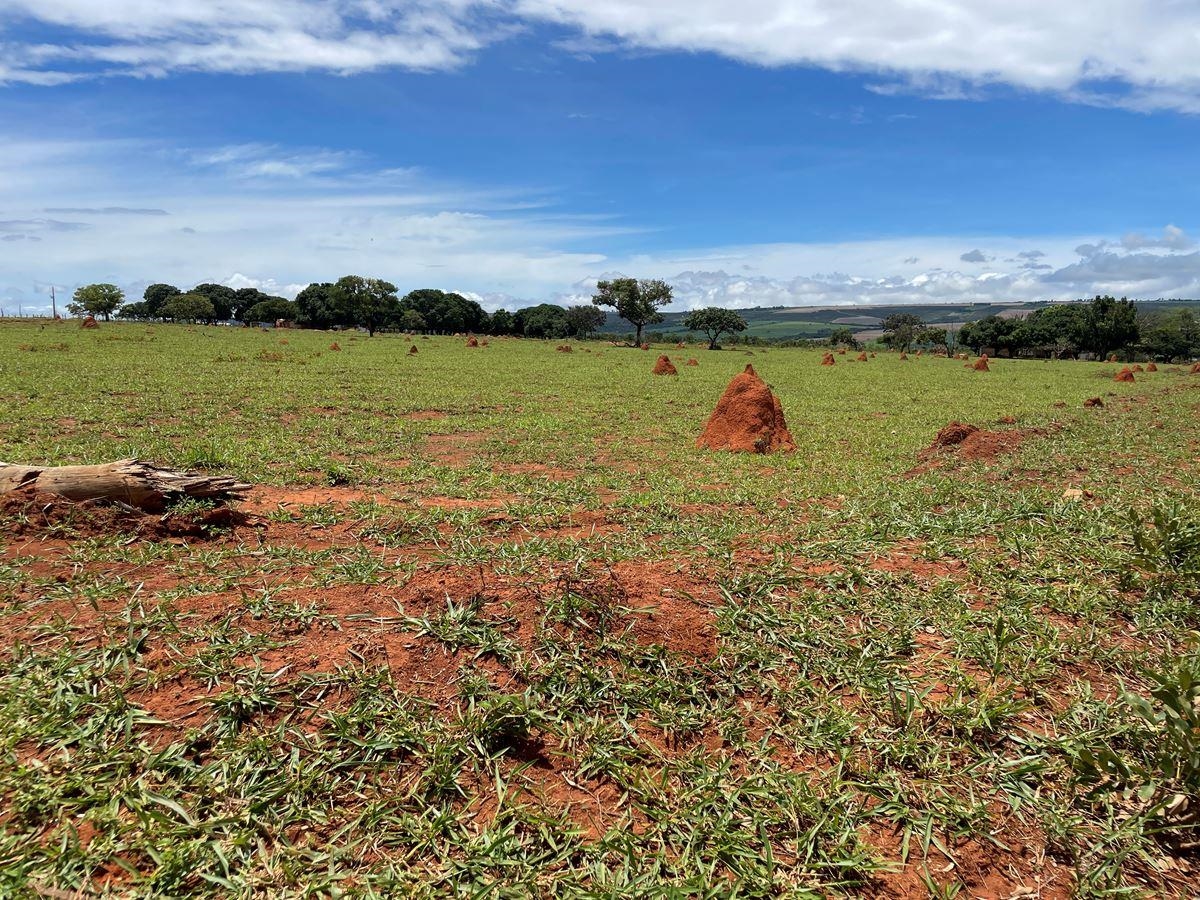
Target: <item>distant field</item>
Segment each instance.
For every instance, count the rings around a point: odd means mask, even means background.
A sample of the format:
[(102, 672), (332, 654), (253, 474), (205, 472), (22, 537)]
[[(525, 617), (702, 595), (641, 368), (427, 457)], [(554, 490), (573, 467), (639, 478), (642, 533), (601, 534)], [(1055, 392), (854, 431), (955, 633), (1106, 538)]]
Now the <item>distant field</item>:
[[(1131, 518), (1170, 508), (1180, 530), (1197, 524), (1200, 376), (1172, 366), (1119, 385), (1109, 364), (994, 360), (985, 374), (948, 359), (838, 356), (829, 368), (810, 350), (632, 350), (591, 341), (560, 354), (553, 343), (500, 338), (473, 350), (457, 339), (165, 326), (0, 324), (0, 460), (53, 465), (140, 456), (160, 463), (229, 472), (255, 484), (244, 524), (187, 534), (194, 508), (162, 521), (8, 500), (0, 515), (0, 896), (236, 896), (943, 897), (1194, 896), (1198, 864), (1155, 830), (1163, 825), (1136, 796), (1090, 795), (1088, 759), (1106, 754), (1153, 770), (1169, 739), (1117, 699), (1124, 689), (1149, 697), (1152, 671), (1199, 670), (1200, 598), (1194, 576), (1155, 569), (1167, 556), (1136, 555)], [(693, 443), (726, 383), (750, 362), (779, 395), (798, 451), (766, 457), (703, 453)], [(997, 432), (978, 459), (923, 451), (952, 419)], [(700, 362), (674, 377), (649, 374), (658, 352)], [(849, 313), (805, 311), (803, 329)], [(791, 328), (772, 310), (755, 327)]]
[[(896, 313), (909, 313), (920, 316), (927, 323), (941, 323), (954, 328), (966, 322), (976, 321), (991, 315), (1020, 315), (1045, 307), (1048, 303), (1032, 302), (1028, 303), (978, 303), (887, 306), (796, 307), (762, 308), (738, 310), (750, 326), (744, 335), (773, 340), (816, 339), (828, 337), (836, 327), (844, 325), (873, 337), (880, 333), (877, 324), (889, 315)], [(1141, 302), (1137, 304), (1140, 310), (1168, 310), (1185, 306), (1200, 313), (1200, 300)], [(687, 333), (681, 322), (686, 313), (666, 313), (665, 322), (650, 328), (671, 335)], [(620, 334), (631, 330), (627, 324), (611, 313), (603, 331), (612, 334)]]

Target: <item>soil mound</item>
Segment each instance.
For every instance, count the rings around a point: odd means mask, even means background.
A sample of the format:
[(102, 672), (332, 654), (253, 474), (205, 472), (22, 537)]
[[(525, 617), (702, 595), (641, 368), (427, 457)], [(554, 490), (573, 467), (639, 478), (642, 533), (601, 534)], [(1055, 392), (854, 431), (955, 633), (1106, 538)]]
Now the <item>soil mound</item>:
[(697, 442), (697, 447), (735, 452), (764, 453), (795, 450), (795, 443), (786, 426), (780, 402), (767, 385), (757, 374), (752, 365), (747, 365), (745, 370), (733, 378), (722, 395)]
[(1010, 429), (999, 431), (989, 431), (970, 424), (952, 421), (940, 430), (932, 443), (918, 454), (920, 463), (906, 474), (911, 476), (939, 468), (952, 459), (960, 461), (991, 461), (998, 456), (1014, 452), (1029, 435), (1044, 433), (1038, 429)]
[(1146, 369), (1147, 372), (1157, 372), (1158, 370), (1156, 363), (1152, 362), (1147, 364)]
[(678, 373), (676, 368), (667, 355), (660, 355), (653, 369), (653, 374), (658, 375), (677, 375)]
[(908, 356), (906, 352), (901, 352), (899, 355), (899, 360), (903, 361), (907, 361), (908, 360)]
[(869, 360), (865, 352), (860, 352), (858, 356), (856, 357), (856, 361), (860, 362), (864, 362)]
[(82, 328), (97, 328), (98, 324), (94, 316), (88, 315), (82, 320), (81, 325)]
[(565, 353), (569, 353), (573, 352), (571, 345), (567, 344), (556, 346), (556, 352)]
[(1123, 382), (1127, 383), (1136, 381), (1132, 370), (1128, 367), (1124, 367), (1115, 375), (1113, 380), (1117, 382)]
[(474, 348), (479, 346), (479, 342), (476, 338), (472, 336), (467, 340), (466, 345), (468, 347)]
[(684, 349), (686, 346), (685, 342), (681, 341), (679, 341), (676, 345), (677, 350), (678, 349)]
[(686, 362), (686, 366), (697, 366), (699, 365), (698, 361), (694, 358), (689, 358)]
[(973, 365), (973, 369), (976, 371), (990, 371), (990, 369), (987, 355), (983, 353)]
[(836, 364), (835, 358), (831, 352), (826, 352), (823, 356), (821, 362), (821, 366), (832, 366)]
[(132, 534), (147, 540), (159, 540), (171, 537), (202, 538), (248, 524), (249, 518), (245, 513), (226, 506), (181, 513), (172, 512), (148, 514), (140, 510), (98, 501), (73, 501), (51, 494), (20, 490), (0, 496), (0, 518), (11, 520), (8, 525), (16, 535), (35, 535), (67, 529), (82, 537), (99, 537), (117, 534)]
[(410, 348), (407, 355), (413, 355), (418, 353), (418, 348), (414, 343)]
[(1084, 400), (1083, 403), (1084, 408), (1095, 408), (1104, 406), (1104, 402), (1102, 398), (1098, 397), (1092, 397)]
[(840, 348), (838, 351), (838, 355), (846, 355), (846, 351), (847, 352), (845, 348)]
[(1189, 374), (1200, 374), (1200, 361), (1192, 365), (1189, 370)]
[(1141, 373), (1145, 371), (1144, 367), (1139, 364), (1137, 364), (1132, 367), (1132, 371), (1135, 373)]
[(650, 350), (650, 346), (648, 343), (644, 343), (640, 345), (640, 349), (644, 351), (648, 351)]
[(337, 341), (330, 343), (329, 349), (330, 351), (337, 352), (342, 351), (340, 346)]
[(1107, 360), (1110, 363), (1114, 363), (1118, 361), (1117, 356), (1114, 352), (1113, 354), (1110, 354)]

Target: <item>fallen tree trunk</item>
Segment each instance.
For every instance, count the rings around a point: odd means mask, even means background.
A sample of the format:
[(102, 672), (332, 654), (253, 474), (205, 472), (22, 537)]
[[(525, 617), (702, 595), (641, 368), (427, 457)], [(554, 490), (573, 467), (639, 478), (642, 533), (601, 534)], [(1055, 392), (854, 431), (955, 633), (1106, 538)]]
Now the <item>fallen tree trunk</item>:
[(127, 459), (105, 464), (53, 467), (24, 466), (0, 462), (0, 496), (17, 491), (51, 494), (75, 501), (102, 500), (115, 502), (149, 511), (159, 511), (169, 504), (184, 498), (224, 501), (241, 498), (252, 487), (227, 476), (215, 476), (160, 468), (136, 459)]

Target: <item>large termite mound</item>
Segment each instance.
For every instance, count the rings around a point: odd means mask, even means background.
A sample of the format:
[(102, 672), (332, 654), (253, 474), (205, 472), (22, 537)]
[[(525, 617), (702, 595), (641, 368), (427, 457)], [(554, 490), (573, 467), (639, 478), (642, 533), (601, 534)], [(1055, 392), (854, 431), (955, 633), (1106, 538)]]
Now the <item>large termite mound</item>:
[(667, 355), (660, 355), (657, 360), (653, 370), (653, 374), (658, 375), (677, 375), (678, 373), (676, 368)]
[(1200, 362), (1198, 362), (1193, 364), (1189, 370), (1189, 374), (1200, 374)]
[(697, 442), (697, 447), (734, 452), (765, 453), (795, 450), (795, 443), (786, 425), (780, 402), (765, 382), (758, 376), (752, 365), (747, 365), (744, 371), (733, 378), (722, 395)]
[(973, 365), (973, 369), (976, 371), (990, 371), (988, 356), (983, 353), (976, 361)]
[(1113, 380), (1117, 382), (1134, 382), (1135, 378), (1132, 370), (1128, 367), (1123, 367), (1120, 371), (1115, 374)]
[(466, 342), (466, 346), (471, 348), (475, 348), (479, 346), (478, 339), (472, 335)]

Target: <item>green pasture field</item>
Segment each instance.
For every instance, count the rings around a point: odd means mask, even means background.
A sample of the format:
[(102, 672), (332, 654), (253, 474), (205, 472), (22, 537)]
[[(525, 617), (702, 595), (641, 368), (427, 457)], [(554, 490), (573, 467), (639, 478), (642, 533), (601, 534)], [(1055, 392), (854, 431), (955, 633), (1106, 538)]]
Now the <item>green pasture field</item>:
[[(1171, 365), (1121, 385), (1107, 363), (994, 360), (985, 374), (950, 359), (840, 356), (831, 368), (806, 350), (637, 349), (499, 338), (472, 349), (460, 339), (153, 325), (0, 323), (0, 460), (41, 464), (95, 463), (126, 457), (231, 474), (256, 486), (245, 523), (181, 536), (97, 509), (50, 513), (33, 503), (0, 507), (0, 896), (939, 897), (1195, 896), (1200, 870), (1190, 848), (1200, 807), (1200, 626), (1199, 377)], [(726, 383), (750, 363), (779, 395), (798, 450), (766, 457), (702, 452), (693, 444)], [(1014, 452), (976, 461), (919, 454), (950, 420), (1023, 436)], [(659, 352), (680, 366), (677, 377), (650, 374)]]

